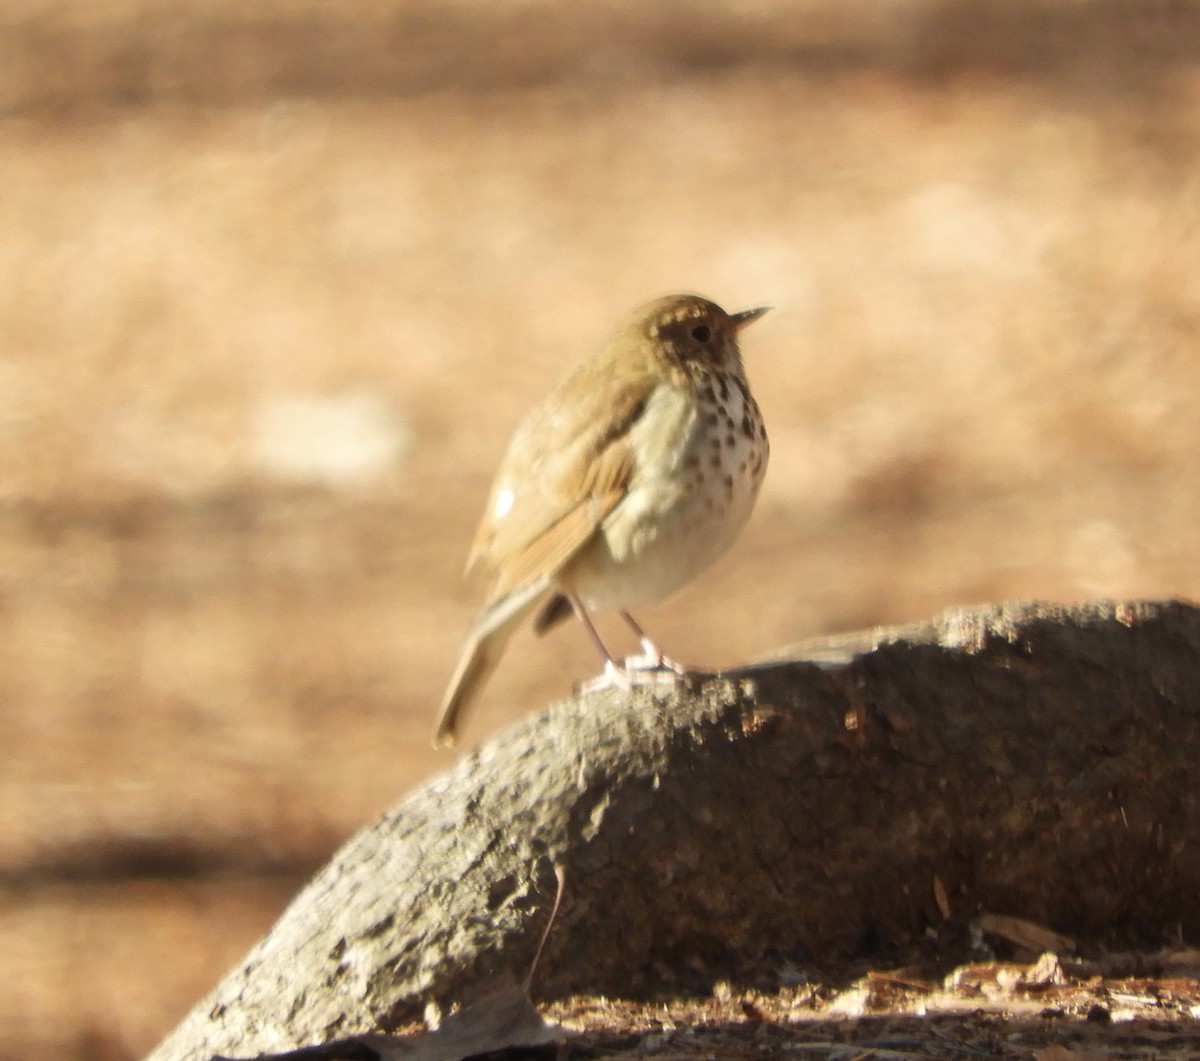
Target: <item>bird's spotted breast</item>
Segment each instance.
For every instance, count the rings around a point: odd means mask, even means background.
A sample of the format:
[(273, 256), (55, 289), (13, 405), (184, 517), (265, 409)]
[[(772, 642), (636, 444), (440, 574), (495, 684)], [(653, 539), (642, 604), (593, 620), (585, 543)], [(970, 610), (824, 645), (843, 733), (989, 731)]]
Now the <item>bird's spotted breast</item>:
[(768, 450), (765, 428), (759, 409), (744, 378), (740, 374), (715, 372), (705, 369), (702, 374), (705, 381), (698, 388), (701, 427), (696, 444), (707, 459), (700, 458), (693, 479), (695, 491), (703, 500), (693, 518), (712, 519), (715, 513), (721, 523), (716, 536), (724, 547), (743, 526), (752, 508), (764, 473)]
[(760, 412), (741, 374), (694, 366), (691, 386), (674, 392), (674, 398), (650, 410), (664, 424), (674, 419), (679, 430), (658, 429), (657, 434), (671, 458), (660, 455), (653, 463), (657, 471), (637, 476), (625, 500), (607, 518), (596, 541), (572, 567), (566, 579), (590, 608), (627, 610), (671, 596), (711, 563), (728, 547), (748, 520), (765, 473), (768, 446)]

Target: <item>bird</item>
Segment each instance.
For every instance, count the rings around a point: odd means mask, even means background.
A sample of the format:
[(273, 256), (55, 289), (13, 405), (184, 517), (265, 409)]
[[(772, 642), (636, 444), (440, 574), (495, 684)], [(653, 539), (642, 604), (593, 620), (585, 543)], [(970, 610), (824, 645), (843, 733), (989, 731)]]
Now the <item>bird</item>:
[[(467, 572), (482, 566), (490, 577), (489, 593), (465, 640), (437, 717), (433, 744), (444, 747), (456, 743), (461, 718), (478, 697), (516, 630), (530, 617), (538, 635), (575, 613), (604, 662), (604, 671), (588, 688), (615, 683), (626, 687), (685, 674), (687, 670), (663, 654), (629, 613), (674, 595), (727, 549), (749, 519), (765, 474), (769, 453), (766, 426), (745, 374), (738, 341), (742, 329), (768, 311), (768, 306), (730, 314), (699, 294), (677, 294), (656, 299), (636, 308), (622, 321), (599, 352), (569, 373), (520, 422), (499, 466), (469, 554)], [(597, 632), (590, 615), (600, 611), (617, 611), (638, 637), (643, 653), (616, 663)]]

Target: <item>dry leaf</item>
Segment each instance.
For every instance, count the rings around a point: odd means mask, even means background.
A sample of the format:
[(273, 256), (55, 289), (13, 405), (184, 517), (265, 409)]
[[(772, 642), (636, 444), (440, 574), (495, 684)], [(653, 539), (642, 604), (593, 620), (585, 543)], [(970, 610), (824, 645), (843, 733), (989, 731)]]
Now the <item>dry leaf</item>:
[(935, 874), (933, 878), (933, 895), (937, 906), (943, 920), (948, 920), (951, 916), (951, 907), (945, 887), (939, 876)]
[(1034, 1055), (1035, 1061), (1111, 1061), (1110, 1055), (1095, 1051), (1076, 1051), (1060, 1045), (1053, 1045), (1037, 1051)]
[(977, 920), (980, 929), (987, 934), (998, 936), (1030, 951), (1043, 952), (1049, 951), (1060, 952), (1071, 952), (1075, 947), (1074, 940), (1036, 923), (1017, 917), (984, 912)]
[(401, 1036), (371, 1033), (277, 1054), (260, 1055), (257, 1061), (454, 1061), (511, 1047), (540, 1045), (573, 1033), (543, 1021), (529, 998), (528, 981), (509, 989), (492, 995), (447, 1017), (436, 1030)]
[(1024, 977), (1023, 982), (1026, 986), (1042, 986), (1061, 985), (1067, 983), (1067, 976), (1057, 955), (1050, 950), (1042, 954), (1034, 964), (1030, 966)]

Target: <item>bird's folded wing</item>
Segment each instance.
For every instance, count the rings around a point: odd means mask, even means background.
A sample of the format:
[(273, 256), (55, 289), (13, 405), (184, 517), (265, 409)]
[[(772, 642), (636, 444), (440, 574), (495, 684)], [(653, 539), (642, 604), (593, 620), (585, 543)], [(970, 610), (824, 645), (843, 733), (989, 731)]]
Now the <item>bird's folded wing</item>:
[(471, 563), (482, 561), (497, 578), (490, 597), (495, 598), (533, 580), (558, 571), (588, 543), (604, 519), (623, 498), (635, 471), (635, 456), (628, 436), (631, 428), (643, 412), (653, 386), (644, 379), (594, 381), (590, 392), (565, 396), (557, 392), (535, 409), (518, 431), (499, 470), (471, 555)]
[(624, 496), (633, 462), (632, 450), (627, 440), (621, 440), (604, 451), (592, 465), (595, 482), (573, 508), (564, 513), (559, 519), (508, 559), (497, 573), (497, 579), (491, 597), (498, 597), (546, 575), (552, 575), (560, 570), (589, 542), (604, 519)]

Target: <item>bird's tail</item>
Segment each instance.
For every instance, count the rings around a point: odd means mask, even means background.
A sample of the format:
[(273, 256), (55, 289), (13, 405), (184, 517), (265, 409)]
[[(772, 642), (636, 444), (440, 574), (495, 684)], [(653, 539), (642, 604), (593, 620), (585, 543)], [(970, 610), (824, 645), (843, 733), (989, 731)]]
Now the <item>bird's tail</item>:
[(510, 638), (532, 610), (539, 605), (549, 589), (549, 578), (544, 578), (505, 594), (487, 606), (470, 631), (461, 650), (457, 666), (444, 696), (436, 722), (433, 743), (435, 747), (450, 747), (456, 742), (460, 717), (475, 701), (498, 664)]

